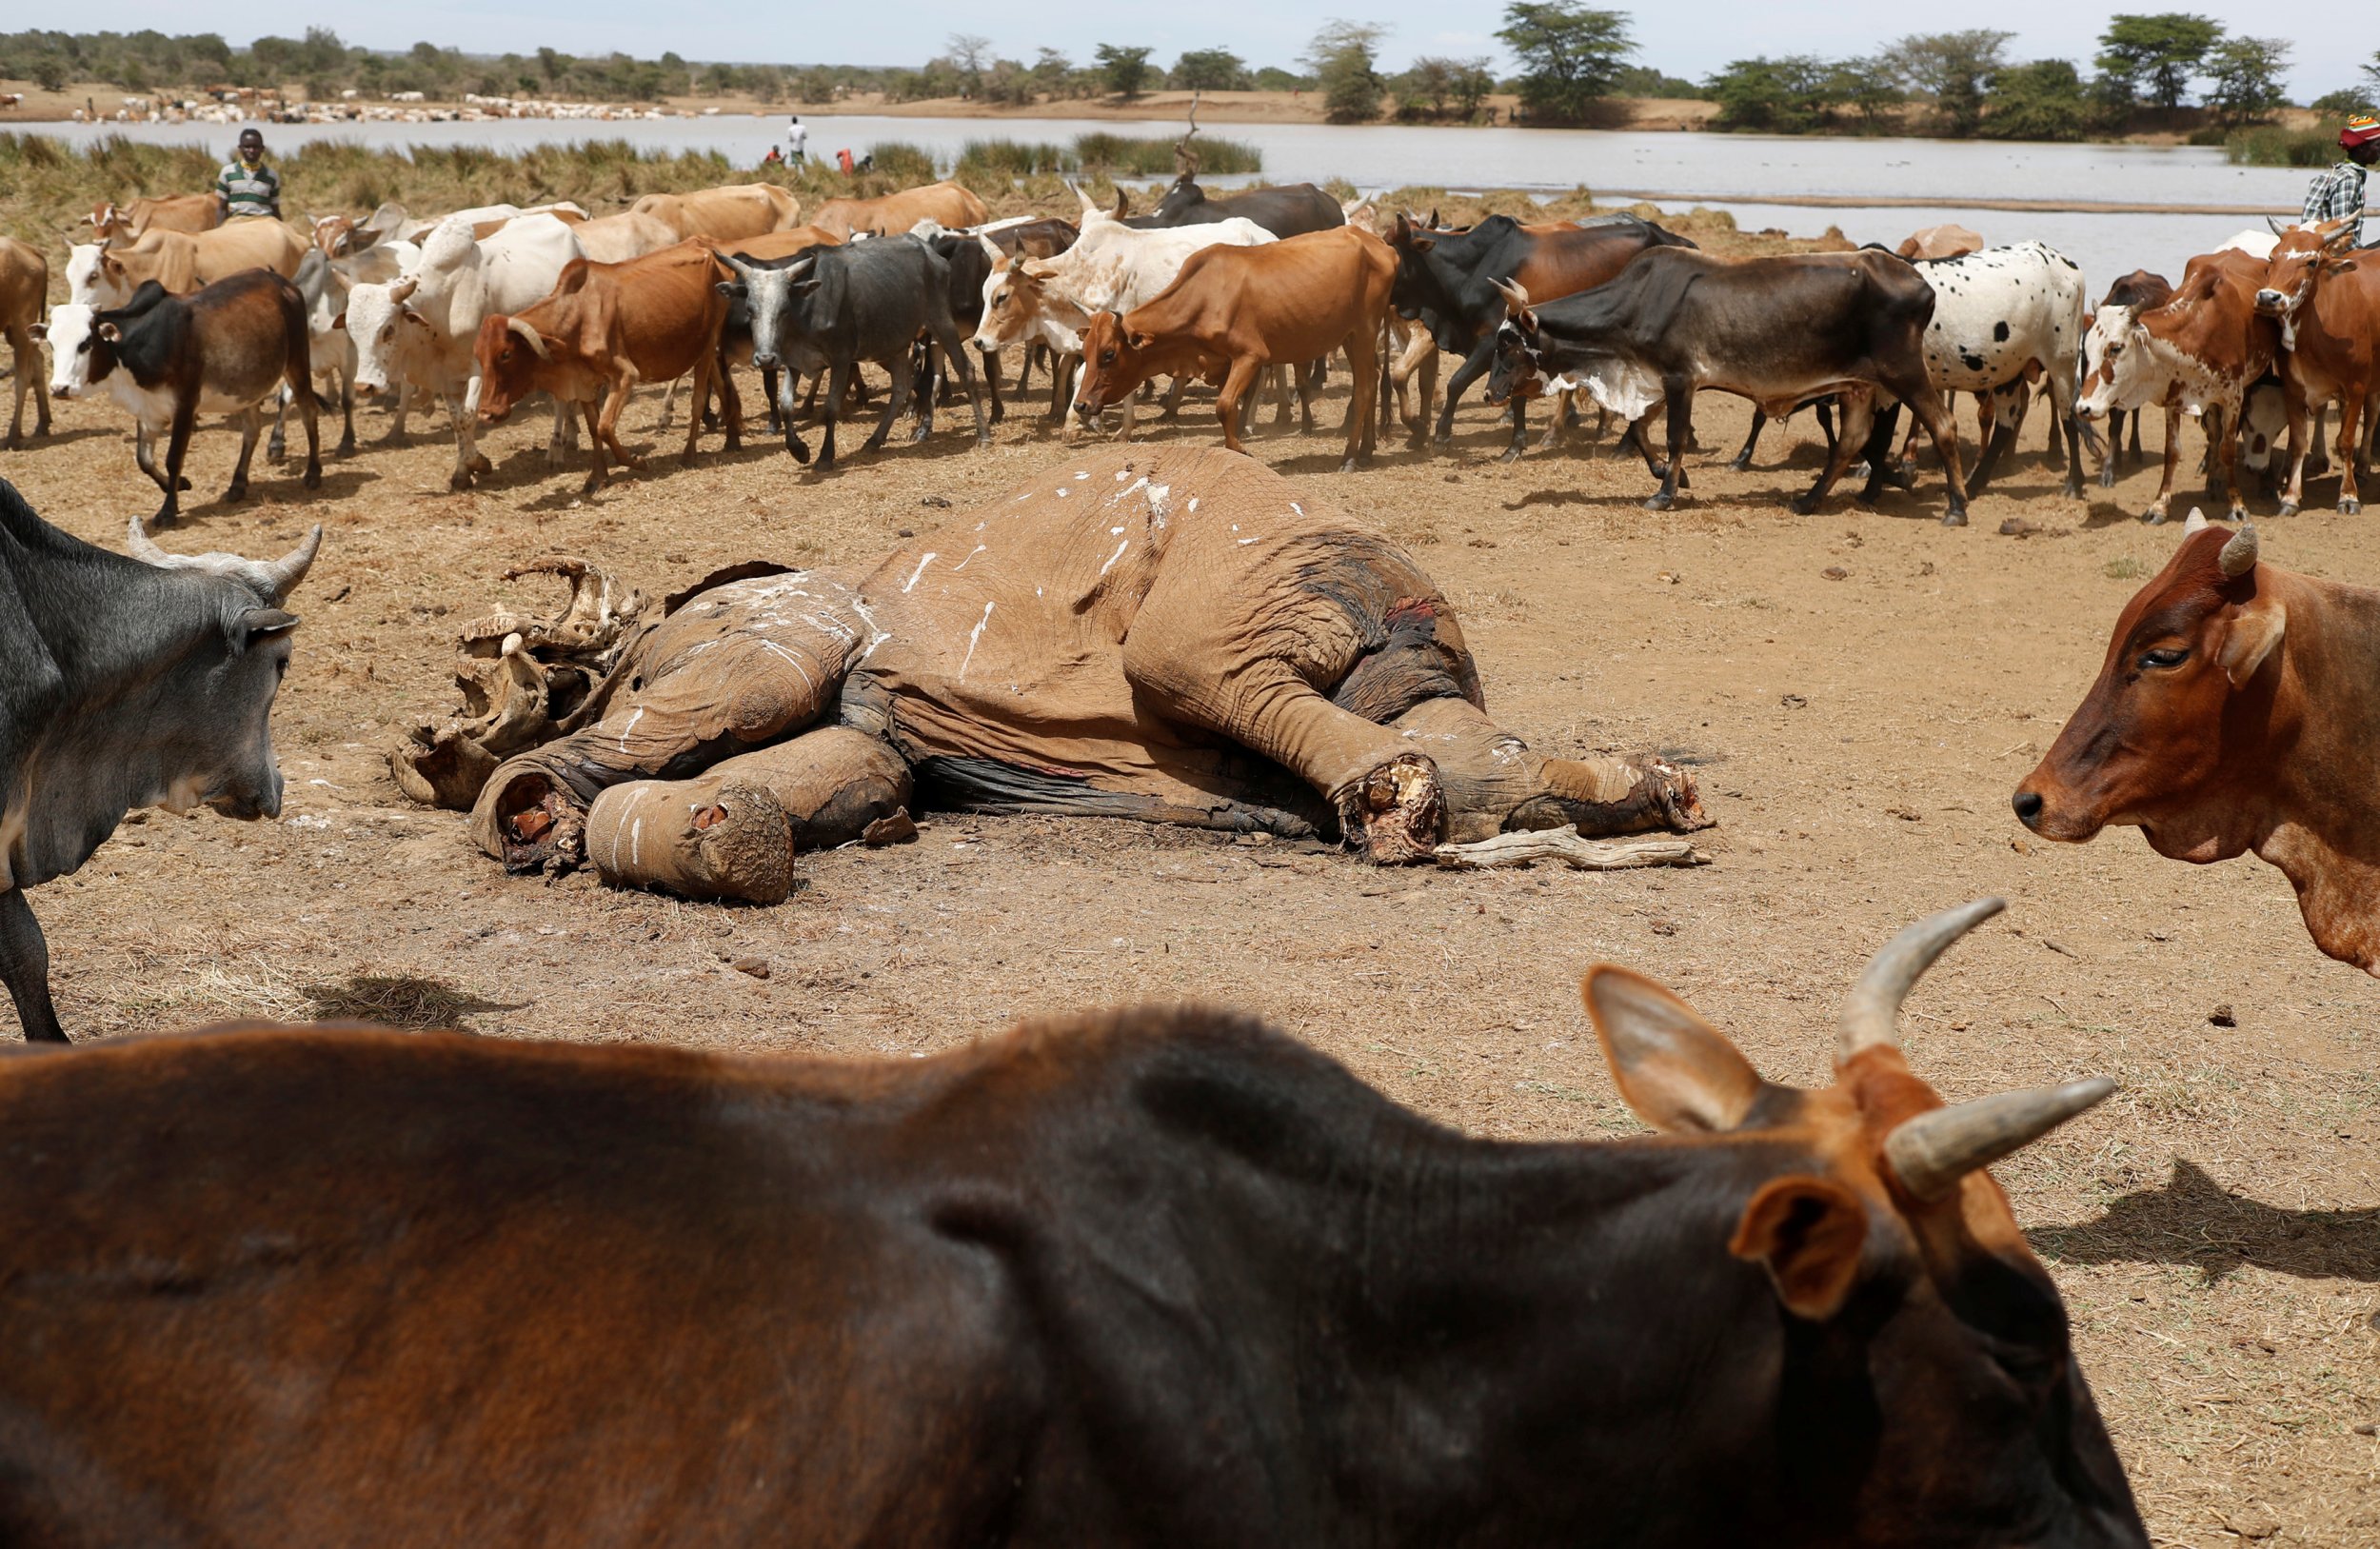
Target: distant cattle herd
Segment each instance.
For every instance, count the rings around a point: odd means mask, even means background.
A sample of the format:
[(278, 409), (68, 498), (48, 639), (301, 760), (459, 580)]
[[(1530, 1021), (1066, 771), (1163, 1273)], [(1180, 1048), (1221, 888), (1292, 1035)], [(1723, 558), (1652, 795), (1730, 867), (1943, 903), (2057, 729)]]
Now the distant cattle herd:
[[(2147, 1545), (2150, 1540), (2069, 1342), (2063, 1304), (1985, 1168), (2107, 1097), (2102, 1080), (1946, 1106), (1901, 1054), (1896, 1010), (1923, 969), (1999, 905), (1990, 900), (1916, 923), (1882, 949), (1846, 1003), (1829, 1088), (1777, 1086), (1667, 989), (1606, 964), (1581, 989), (1621, 1097), (1666, 1140), (1525, 1149), (1436, 1128), (1277, 1032), (1218, 1014), (1150, 1011), (1033, 1028), (900, 1069), (261, 1025), (0, 1060), (0, 1543), (803, 1543)], [(1723, 259), (1638, 216), (1458, 228), (1293, 187), (1211, 195), (1186, 171), (1144, 215), (1126, 200), (1001, 221), (955, 183), (804, 209), (769, 184), (648, 197), (601, 216), (574, 204), (225, 222), (211, 195), (97, 204), (51, 307), (47, 255), (0, 239), (0, 324), (15, 359), (9, 447), (50, 433), (51, 398), (105, 397), (133, 419), (135, 460), (163, 496), (117, 554), (64, 534), (0, 481), (0, 967), (29, 1042), (66, 1043), (27, 889), (78, 868), (133, 807), (279, 811), (268, 720), (322, 529), (277, 562), (167, 552), (198, 416), (236, 420), (240, 500), (257, 441), (294, 411), (316, 488), (322, 415), (375, 401), (450, 422), (456, 490), (491, 479), (482, 433), (535, 402), (550, 467), (645, 467), (621, 421), (641, 387), (684, 417), (680, 464), (743, 437), (744, 371), (791, 457), (823, 474), (849, 462), (838, 423), (872, 412), (862, 454), (957, 395), (981, 444), (1041, 367), (1064, 456), (940, 530), (815, 570), (741, 565), (654, 609), (581, 561), (565, 615), (465, 632), (466, 713), (390, 757), (408, 794), (461, 810), (491, 861), (704, 900), (782, 903), (799, 855), (898, 828), (921, 801), (1338, 840), (1380, 865), (1530, 832), (1587, 840), (1707, 827), (1692, 774), (1660, 757), (1548, 757), (1491, 722), (1457, 611), (1408, 553), (1335, 505), (1240, 454), (1265, 391), (1307, 431), (1337, 360), (1348, 368), (1342, 470), (1400, 419), (1425, 454), (1477, 382), (1524, 454), (1528, 401), (1557, 398), (1543, 445), (1572, 434), (1581, 395), (1645, 462), (1656, 509), (1688, 495), (1698, 392), (1749, 399), (1755, 427), (1815, 408), (1829, 455), (1795, 509), (1912, 480), (1900, 408), (1938, 451), (1949, 524), (2007, 463), (2037, 396), (2070, 497), (2140, 449), (2139, 415), (2167, 411), (2158, 522), (2171, 510), (2184, 414), (2206, 427), (2207, 471), (2244, 518), (2243, 465), (2295, 511), (2335, 406), (2341, 511), (2357, 510), (2379, 399), (2380, 268), (2349, 252), (2350, 224), (2307, 225), (2115, 282), (2096, 308), (2063, 254), (1941, 226), (1887, 249)], [(2380, 631), (2375, 593), (2267, 566), (2256, 531), (2193, 518), (2177, 551), (2116, 620), (2100, 676), (2013, 803), (2022, 824), (2065, 842), (2132, 824), (2164, 855), (2203, 863), (2252, 850), (2289, 875), (2320, 949), (2380, 975), (2369, 782)], [(1164, 380), (1214, 387), (1222, 447), (1081, 447)]]

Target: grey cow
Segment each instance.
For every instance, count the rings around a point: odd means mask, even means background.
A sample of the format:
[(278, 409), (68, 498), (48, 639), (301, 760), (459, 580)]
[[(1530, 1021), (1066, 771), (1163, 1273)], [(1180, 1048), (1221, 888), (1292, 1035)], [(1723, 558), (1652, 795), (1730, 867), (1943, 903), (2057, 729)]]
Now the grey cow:
[(269, 737), (269, 710), (288, 661), (297, 619), (281, 606), (307, 571), (321, 544), (320, 526), (281, 561), (256, 562), (226, 554), (174, 555), (158, 548), (131, 520), (131, 559), (88, 545), (43, 521), (7, 481), (0, 481), (0, 970), (28, 1041), (66, 1041), (49, 993), (47, 947), (25, 890), (80, 867), (131, 808), (160, 804), (177, 811), (202, 803), (241, 820), (278, 815), (283, 788)]
[[(881, 447), (911, 392), (913, 348), (922, 339), (938, 349), (967, 389), (980, 447), (991, 440), (982, 393), (949, 305), (949, 268), (924, 242), (905, 234), (804, 251), (789, 258), (758, 260), (722, 253), (719, 258), (736, 277), (720, 285), (732, 301), (741, 294), (751, 313), (754, 365), (762, 369), (787, 368), (782, 390), (787, 449), (802, 463), (809, 462), (808, 448), (793, 429), (792, 377), (829, 374), (821, 408), (824, 442), (817, 466), (823, 470), (834, 467), (836, 421), (861, 361), (876, 363), (892, 376), (892, 390), (879, 425), (863, 445), (868, 451)], [(933, 406), (930, 393), (922, 404), (918, 440), (931, 433)]]

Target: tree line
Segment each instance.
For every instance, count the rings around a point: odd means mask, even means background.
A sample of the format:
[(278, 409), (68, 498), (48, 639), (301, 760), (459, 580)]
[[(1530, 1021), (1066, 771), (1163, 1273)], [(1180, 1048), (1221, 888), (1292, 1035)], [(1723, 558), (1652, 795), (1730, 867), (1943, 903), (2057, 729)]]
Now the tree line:
[[(1497, 32), (1517, 68), (1500, 75), (1490, 57), (1422, 56), (1394, 74), (1378, 66), (1386, 26), (1338, 19), (1324, 25), (1291, 69), (1253, 65), (1222, 46), (1181, 52), (1168, 69), (1145, 47), (1100, 42), (1083, 62), (1045, 48), (1030, 62), (1000, 57), (987, 37), (956, 33), (921, 68), (691, 63), (669, 51), (656, 60), (573, 57), (549, 48), (487, 57), (421, 42), (400, 54), (348, 46), (329, 28), (308, 28), (302, 38), (261, 37), (237, 50), (217, 33), (29, 31), (0, 34), (0, 78), (31, 80), (50, 89), (87, 80), (137, 90), (303, 85), (314, 98), (415, 90), (445, 101), (475, 93), (640, 103), (672, 95), (745, 95), (763, 103), (825, 103), (870, 92), (897, 102), (961, 97), (1018, 107), (1099, 97), (1132, 98), (1156, 89), (1316, 91), (1330, 122), (1471, 122), (1495, 115), (1491, 95), (1515, 96), (1514, 123), (1586, 126), (1608, 120), (1615, 97), (1707, 97), (1718, 103), (1716, 129), (1772, 132), (1930, 132), (1957, 137), (2072, 139), (2140, 127), (2144, 113), (2173, 118), (2186, 105), (2202, 109), (2215, 134), (2266, 119), (2282, 105), (2289, 43), (2231, 33), (2220, 22), (2192, 12), (2112, 15), (2088, 75), (2073, 60), (2011, 58), (2012, 32), (1986, 29), (1912, 35), (1873, 55), (1835, 61), (1814, 55), (1740, 59), (1697, 84), (1638, 62), (1627, 14), (1571, 0), (1511, 0)], [(2380, 97), (2380, 53), (2356, 86), (2307, 105), (2323, 112), (2370, 111)]]

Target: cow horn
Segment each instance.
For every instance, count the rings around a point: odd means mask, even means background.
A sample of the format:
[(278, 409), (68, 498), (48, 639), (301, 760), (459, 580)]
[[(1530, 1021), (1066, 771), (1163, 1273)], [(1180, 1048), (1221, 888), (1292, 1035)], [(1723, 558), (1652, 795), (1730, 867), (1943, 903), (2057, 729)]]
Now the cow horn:
[(506, 330), (518, 336), (541, 361), (550, 360), (550, 352), (545, 341), (534, 328), (516, 316), (507, 318), (506, 323)]
[(419, 284), (418, 276), (406, 276), (394, 281), (389, 288), (388, 294), (391, 305), (403, 305), (417, 291)]
[(1896, 1016), (1906, 995), (1930, 965), (1959, 938), (2006, 907), (2004, 899), (1988, 898), (1933, 915), (1905, 928), (1874, 956), (1861, 977), (1846, 998), (1839, 1019), (1838, 1067), (1871, 1047), (1897, 1047)]
[(259, 567), (262, 577), (271, 585), (271, 600), (277, 604), (285, 601), (307, 573), (317, 555), (323, 537), (323, 526), (316, 523), (306, 537), (289, 554), (279, 560), (263, 564)]
[(2204, 529), (2210, 525), (2201, 508), (2193, 506), (2189, 513), (2184, 526), (2185, 536), (2187, 537)]
[(2255, 566), (2258, 557), (2259, 539), (2252, 523), (2247, 523), (2226, 542), (2219, 554), (2218, 562), (2222, 572), (2227, 578), (2235, 579), (2246, 574)]
[(1516, 313), (1528, 309), (1530, 299), (1525, 288), (1517, 281), (1504, 281), (1497, 280), (1491, 282), (1507, 302), (1509, 308)]
[(147, 536), (142, 518), (136, 512), (129, 519), (128, 550), (131, 557), (144, 563), (162, 567), (174, 567), (183, 557), (172, 554), (163, 549)]
[(2275, 236), (2286, 237), (2289, 233), (2288, 229), (2283, 227), (2272, 217), (2268, 214), (2264, 218), (2269, 228)]
[(2000, 1093), (1916, 1115), (1895, 1127), (1885, 1139), (1882, 1154), (1894, 1179), (1910, 1195), (1926, 1201), (1949, 1195), (1966, 1175), (2010, 1155), (2106, 1099), (2117, 1089), (2114, 1081), (2100, 1076), (2056, 1087)]

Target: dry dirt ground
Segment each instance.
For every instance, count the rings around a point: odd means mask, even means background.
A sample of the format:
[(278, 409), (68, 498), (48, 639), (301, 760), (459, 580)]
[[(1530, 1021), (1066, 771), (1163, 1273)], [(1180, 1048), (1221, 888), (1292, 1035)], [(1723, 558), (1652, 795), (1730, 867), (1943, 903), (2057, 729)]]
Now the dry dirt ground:
[[(1985, 893), (2011, 904), (1926, 980), (1906, 1017), (1913, 1061), (1950, 1099), (2107, 1072), (2122, 1095), (1997, 1170), (2071, 1306), (2079, 1348), (2160, 1544), (2380, 1542), (2380, 987), (2311, 946), (2281, 875), (2249, 859), (2202, 869), (2156, 859), (2131, 830), (2075, 848), (2023, 840), (2006, 802), (2093, 675), (2115, 610), (2178, 539), (2132, 521), (2152, 480), (2134, 472), (2111, 500), (2066, 501), (2036, 454), (1950, 531), (1935, 475), (1870, 511), (1838, 497), (1815, 518), (1783, 508), (1815, 466), (1806, 417), (1736, 475), (1705, 452), (1679, 509), (1648, 513), (1642, 467), (1568, 451), (1497, 465), (1503, 428), (1472, 407), (1451, 456), (1391, 450), (1367, 471), (1339, 477), (1335, 436), (1257, 438), (1254, 454), (1406, 543), (1458, 603), (1500, 721), (1554, 750), (1665, 748), (1698, 762), (1713, 814), (1707, 868), (1628, 873), (1376, 871), (1339, 854), (1121, 823), (930, 816), (915, 844), (805, 857), (805, 888), (779, 908), (733, 908), (507, 877), (467, 844), (461, 816), (408, 805), (382, 763), (402, 729), (447, 711), (453, 628), (496, 605), (545, 606), (552, 594), (500, 573), (549, 550), (586, 555), (659, 594), (730, 561), (863, 559), (1068, 455), (1061, 441), (1017, 418), (982, 452), (955, 428), (813, 477), (767, 442), (628, 479), (582, 505), (577, 472), (548, 473), (534, 422), (496, 431), (490, 487), (450, 496), (444, 427), (389, 449), (377, 412), (314, 501), (275, 468), (243, 507), (218, 505), (235, 441), (215, 427), (195, 442), (193, 503), (169, 546), (279, 553), (318, 519), (328, 530), (275, 726), (289, 796), (278, 822), (152, 816), (123, 828), (78, 875), (38, 890), (69, 1029), (90, 1039), (238, 1016), (373, 1015), (508, 1037), (652, 1041), (735, 1051), (899, 1059), (948, 1048), (1031, 1014), (1187, 997), (1253, 1008), (1332, 1053), (1398, 1101), (1486, 1136), (1591, 1138), (1631, 1131), (1577, 1002), (1577, 974), (1597, 958), (1645, 968), (1730, 1029), (1771, 1078), (1823, 1082), (1835, 1002), (1874, 947), (1918, 915)], [(119, 548), (128, 513), (155, 506), (111, 407), (62, 405), (54, 440), (0, 461), (44, 515)], [(2369, 523), (2316, 510), (2261, 527), (2271, 562), (2344, 580), (2380, 581)], [(1746, 423), (1739, 405), (1708, 402), (1702, 440), (1731, 452)], [(665, 445), (648, 395), (629, 410), (632, 436)], [(1198, 399), (1173, 437), (1217, 434)]]

